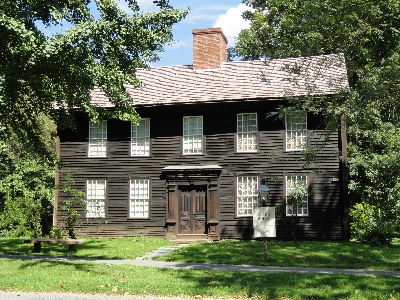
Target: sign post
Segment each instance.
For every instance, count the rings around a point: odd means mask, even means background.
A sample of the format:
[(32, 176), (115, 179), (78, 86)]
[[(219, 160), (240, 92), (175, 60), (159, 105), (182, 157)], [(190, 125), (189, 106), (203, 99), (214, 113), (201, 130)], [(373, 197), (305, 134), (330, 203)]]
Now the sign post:
[(275, 216), (275, 207), (259, 207), (253, 209), (253, 219), (254, 237), (263, 237), (264, 255), (264, 261), (268, 260), (267, 259), (267, 237), (276, 237)]

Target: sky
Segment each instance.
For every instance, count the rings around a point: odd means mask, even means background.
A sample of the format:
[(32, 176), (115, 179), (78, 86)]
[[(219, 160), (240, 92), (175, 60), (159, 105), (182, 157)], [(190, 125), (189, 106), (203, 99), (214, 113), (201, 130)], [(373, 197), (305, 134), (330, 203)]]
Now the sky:
[[(248, 28), (250, 24), (241, 17), (242, 12), (249, 8), (239, 0), (170, 0), (170, 4), (179, 9), (190, 7), (190, 12), (186, 19), (174, 25), (173, 30), (174, 38), (178, 41), (171, 47), (166, 47), (164, 52), (160, 54), (161, 60), (152, 66), (164, 66), (192, 64), (193, 51), (192, 42), (192, 30), (197, 29), (221, 27), (228, 40), (228, 46), (234, 46), (236, 37), (241, 29)], [(152, 4), (152, 0), (137, 1), (146, 9)]]
[[(159, 53), (161, 60), (151, 65), (155, 67), (161, 66), (182, 65), (188, 65), (192, 64), (192, 30), (208, 28), (221, 27), (228, 40), (228, 46), (234, 46), (235, 42), (235, 38), (242, 29), (249, 27), (249, 23), (243, 20), (241, 16), (242, 12), (249, 8), (239, 0), (170, 0), (169, 2), (174, 8), (183, 9), (190, 7), (190, 12), (184, 20), (174, 25), (172, 34), (177, 41), (171, 46), (166, 46), (164, 52)], [(153, 4), (153, 0), (137, 0), (141, 10), (145, 12), (157, 10), (157, 7)], [(40, 30), (49, 36), (61, 29), (58, 28), (47, 28), (37, 23)], [(129, 12), (129, 8), (124, 0), (117, 0), (122, 10)]]

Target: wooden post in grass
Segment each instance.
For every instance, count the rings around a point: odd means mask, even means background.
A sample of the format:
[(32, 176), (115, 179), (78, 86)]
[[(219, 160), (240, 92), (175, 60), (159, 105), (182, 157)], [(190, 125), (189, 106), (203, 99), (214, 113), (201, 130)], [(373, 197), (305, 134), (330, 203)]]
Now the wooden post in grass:
[(268, 258), (267, 249), (267, 240), (264, 236), (263, 240), (264, 256), (264, 262), (266, 262)]

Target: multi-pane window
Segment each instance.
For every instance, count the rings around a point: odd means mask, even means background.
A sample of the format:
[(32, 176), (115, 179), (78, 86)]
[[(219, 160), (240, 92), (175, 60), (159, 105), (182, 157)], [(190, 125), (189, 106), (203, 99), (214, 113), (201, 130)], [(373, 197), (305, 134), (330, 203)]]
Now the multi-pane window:
[(257, 123), (257, 113), (245, 113), (237, 115), (237, 152), (253, 152), (257, 151), (257, 130), (258, 132)]
[(132, 123), (131, 128), (131, 156), (149, 156), (150, 154), (150, 119), (141, 119), (141, 121), (137, 125)]
[(257, 196), (258, 182), (258, 176), (238, 176), (237, 179), (236, 202), (237, 200), (237, 216), (252, 216), (254, 207), (257, 207), (258, 195)]
[(302, 150), (306, 147), (307, 139), (307, 116), (306, 112), (300, 111), (298, 112), (294, 112), (287, 114), (285, 118), (286, 128), (286, 150)]
[(105, 204), (106, 184), (106, 180), (100, 180), (94, 179), (96, 180), (87, 180), (87, 191), (86, 195), (87, 199), (86, 212), (86, 218), (98, 218), (105, 217)]
[(89, 127), (89, 141), (88, 156), (91, 157), (106, 157), (107, 147), (107, 122), (105, 121), (101, 121), (103, 122), (97, 123), (90, 122)]
[(130, 182), (130, 193), (129, 218), (149, 218), (149, 204), (150, 200), (149, 191), (149, 179), (132, 179)]
[[(303, 216), (308, 216), (308, 204), (307, 181), (307, 175), (291, 174), (286, 177), (286, 215)], [(300, 195), (297, 197), (290, 197), (291, 193), (294, 193), (291, 195)]]
[(183, 118), (183, 154), (201, 154), (203, 150), (203, 116), (188, 116)]

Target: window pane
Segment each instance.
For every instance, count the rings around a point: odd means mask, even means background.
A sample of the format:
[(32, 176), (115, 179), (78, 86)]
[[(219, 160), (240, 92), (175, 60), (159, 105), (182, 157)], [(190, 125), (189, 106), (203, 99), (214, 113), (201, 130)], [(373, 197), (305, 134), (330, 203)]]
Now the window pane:
[(258, 132), (257, 123), (257, 113), (248, 113), (244, 114), (238, 114), (237, 117), (237, 152), (252, 152), (257, 151), (257, 130)]
[(195, 116), (193, 117), (184, 117), (183, 122), (183, 154), (201, 154), (203, 146), (203, 116)]
[(106, 180), (87, 180), (87, 191), (86, 195), (87, 199), (86, 212), (86, 217), (89, 218), (105, 217), (105, 198)]
[(236, 194), (237, 192), (237, 216), (252, 216), (253, 212), (253, 208), (257, 206), (257, 201), (258, 197), (257, 193), (258, 185), (258, 177), (254, 176), (242, 176), (237, 178), (237, 189)]
[(131, 155), (134, 156), (149, 156), (150, 154), (150, 119), (142, 119), (139, 123), (138, 125), (134, 124), (131, 125)]
[(301, 150), (305, 148), (307, 141), (307, 116), (306, 112), (297, 112), (286, 116), (286, 150)]
[(129, 216), (132, 218), (149, 218), (149, 179), (132, 179), (130, 182), (130, 211)]
[[(303, 200), (297, 203), (286, 203), (286, 214), (289, 215), (307, 216), (308, 214), (308, 195), (304, 196)], [(301, 186), (307, 188), (307, 175), (302, 175), (292, 174), (287, 176), (286, 177), (286, 197), (290, 195), (290, 193), (296, 189), (296, 187)]]
[(89, 143), (88, 156), (91, 157), (106, 157), (107, 147), (107, 123), (108, 122), (104, 121), (100, 123), (94, 123), (90, 122), (89, 127)]

